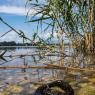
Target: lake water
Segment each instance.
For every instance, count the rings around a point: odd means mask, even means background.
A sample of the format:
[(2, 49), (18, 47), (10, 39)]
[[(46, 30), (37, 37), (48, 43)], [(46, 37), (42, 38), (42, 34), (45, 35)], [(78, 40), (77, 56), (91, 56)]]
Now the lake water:
[[(74, 87), (75, 91), (78, 87), (79, 89), (79, 84), (84, 83), (88, 83), (89, 78), (91, 78), (95, 77), (95, 74), (91, 72), (80, 72), (68, 71), (68, 69), (64, 70), (46, 69), (28, 69), (24, 69), (26, 68), (21, 69), (15, 68), (17, 69), (0, 69), (0, 91), (0, 95), (30, 95), (32, 94), (27, 94), (29, 92), (29, 88), (32, 92), (33, 89), (37, 89), (33, 85), (31, 89), (31, 85), (34, 83), (45, 83), (56, 80), (61, 79), (67, 81), (72, 84), (73, 83), (72, 87)], [(60, 63), (60, 59), (59, 55), (55, 56), (56, 52), (52, 53), (45, 49), (41, 50), (40, 50), (36, 48), (13, 48), (9, 49), (8, 49), (6, 53), (4, 55), (4, 59), (6, 60), (0, 59), (0, 66), (46, 66), (48, 64), (58, 64)], [(80, 54), (79, 59), (75, 60), (74, 61), (74, 57), (65, 57), (64, 62), (64, 66), (68, 66), (67, 67), (71, 65), (72, 66), (78, 66), (83, 67), (87, 63), (85, 63), (82, 65), (83, 62), (79, 60), (82, 60), (82, 56)], [(8, 92), (6, 89), (7, 89), (11, 86), (9, 85), (13, 86), (14, 85), (18, 85), (24, 89), (21, 93), (17, 94), (5, 94), (1, 94), (1, 92), (4, 93), (3, 92), (5, 93), (5, 91)], [(69, 50), (66, 46), (65, 54), (67, 55), (71, 55), (72, 51), (73, 50)], [(5, 50), (0, 50), (0, 52), (3, 52)], [(56, 48), (55, 51), (57, 50), (58, 51)], [(27, 93), (26, 94), (22, 94), (25, 93)], [(46, 52), (48, 51), (49, 53)], [(78, 64), (79, 63), (81, 64)]]
[[(60, 63), (60, 59), (59, 55), (57, 56), (49, 55), (51, 56), (47, 56), (43, 55), (46, 54), (48, 50), (44, 49), (40, 50), (36, 48), (32, 47), (30, 48), (14, 48), (8, 49), (6, 53), (3, 55), (6, 57), (4, 57), (6, 61), (5, 61), (1, 59), (0, 60), (0, 66), (46, 66), (46, 64), (58, 64)], [(44, 69), (20, 69), (16, 68), (18, 69), (1, 69), (0, 72), (0, 76), (1, 74), (0, 78), (4, 80), (6, 80), (11, 82), (11, 81), (15, 79), (15, 77), (19, 78), (26, 77), (29, 79), (32, 79), (32, 81), (41, 81), (41, 80), (45, 78), (43, 77), (49, 77), (51, 76), (56, 77), (59, 70), (52, 70), (48, 69), (50, 70)], [(73, 63), (72, 62), (71, 60), (73, 60), (69, 57), (65, 57), (64, 61), (64, 65), (67, 66), (68, 66)], [(65, 51), (67, 55), (69, 54), (70, 56), (70, 52), (71, 52), (73, 51), (68, 49), (68, 47), (66, 47), (66, 51)], [(63, 76), (62, 79), (65, 76), (63, 75), (64, 74), (64, 71), (61, 71), (62, 74), (61, 75), (62, 76)], [(3, 51), (5, 50), (0, 50)], [(69, 50), (69, 52), (67, 51)], [(58, 74), (59, 76), (60, 74)], [(56, 49), (55, 50), (56, 52)], [(42, 54), (43, 53), (45, 54)], [(9, 80), (8, 79), (9, 77)]]
[[(1, 59), (0, 60), (0, 66), (46, 66), (45, 64), (51, 63), (56, 61), (59, 60), (59, 57), (53, 56), (49, 56), (39, 55), (39, 53), (45, 52), (48, 50), (40, 50), (36, 48), (19, 48), (15, 49), (11, 49), (7, 50), (7, 52), (3, 55), (6, 57), (4, 57), (6, 61), (5, 61)], [(41, 81), (45, 80), (43, 81), (47, 81), (47, 78), (56, 76), (56, 70), (40, 69), (20, 69), (16, 68), (18, 69), (0, 69), (0, 80), (2, 81), (1, 83), (1, 87), (5, 85), (7, 83), (16, 83), (24, 79), (27, 79), (33, 82)], [(1, 52), (3, 51), (5, 50), (1, 50)]]
[[(5, 90), (11, 87), (9, 86), (18, 85), (24, 89), (21, 93), (15, 94), (18, 95), (29, 95), (28, 92), (29, 94), (29, 89), (33, 90), (34, 91), (35, 91), (35, 87), (33, 85), (31, 89), (31, 86), (32, 84), (37, 83), (45, 83), (59, 79), (63, 79), (63, 78), (65, 74), (65, 72), (64, 71), (48, 69), (31, 69), (33, 68), (29, 69), (24, 69), (26, 68), (21, 69), (15, 68), (17, 69), (0, 69), (0, 93), (6, 93), (4, 92), (12, 93), (10, 92), (12, 89), (9, 91)], [(6, 53), (4, 55), (4, 59), (6, 60), (0, 59), (0, 66), (46, 66), (46, 64), (51, 64), (55, 63), (57, 64), (59, 63), (59, 59), (60, 59), (59, 55), (57, 56), (53, 55), (47, 56), (43, 55), (48, 53), (46, 52), (49, 50), (44, 49), (40, 50), (36, 48), (10, 48), (12, 49), (8, 49)], [(0, 52), (2, 52), (5, 50), (0, 50)], [(10, 95), (15, 95), (13, 94), (7, 94)], [(1, 95), (6, 95), (4, 94), (0, 94)]]

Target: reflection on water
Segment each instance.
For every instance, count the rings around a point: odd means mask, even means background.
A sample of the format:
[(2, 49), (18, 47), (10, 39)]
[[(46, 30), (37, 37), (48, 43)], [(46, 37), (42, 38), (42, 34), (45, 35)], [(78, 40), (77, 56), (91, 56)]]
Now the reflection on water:
[[(11, 49), (7, 51), (5, 55), (4, 55), (7, 61), (6, 63), (4, 60), (0, 60), (0, 66), (24, 66), (22, 65), (27, 66), (42, 66), (46, 65), (43, 63), (49, 63), (47, 62), (52, 63), (54, 61), (58, 60), (56, 56), (53, 56), (51, 59), (51, 56), (44, 57), (46, 56), (42, 55), (35, 55), (35, 52), (38, 53), (38, 49), (34, 48), (18, 48), (20, 49), (16, 48), (18, 49)], [(17, 77), (18, 79), (20, 78), (24, 78), (29, 79), (33, 81), (41, 81), (46, 77), (48, 77), (53, 76), (53, 78), (56, 74), (55, 70), (39, 69), (28, 69), (22, 68), (24, 69), (8, 69), (10, 70), (3, 69), (5, 70), (1, 69), (0, 72), (0, 79), (4, 81), (10, 81), (8, 82), (17, 81)], [(21, 55), (23, 56), (18, 56)], [(25, 55), (27, 56), (24, 56)]]
[[(3, 93), (3, 95), (7, 95), (8, 91), (9, 90), (5, 90), (10, 88), (11, 85), (13, 89), (14, 87), (15, 84), (15, 87), (17, 87), (17, 85), (18, 85), (24, 89), (20, 94), (21, 95), (30, 95), (27, 93), (31, 92), (28, 90), (31, 89), (31, 91), (36, 87), (31, 88), (32, 84), (33, 83), (37, 82), (46, 83), (48, 81), (53, 80), (53, 79), (56, 75), (56, 70), (40, 69), (28, 69), (22, 68), (24, 69), (0, 69), (0, 91), (0, 95), (2, 95), (1, 93)], [(15, 48), (17, 49), (11, 49), (7, 50), (7, 51), (4, 56), (5, 56), (5, 57), (7, 61), (6, 63), (4, 60), (0, 60), (0, 66), (24, 66), (22, 65), (27, 66), (43, 66), (45, 62), (46, 63), (51, 62), (51, 61), (55, 61), (56, 57), (53, 57), (51, 60), (51, 57), (47, 56), (48, 57), (44, 57), (44, 55), (40, 54), (42, 55), (37, 55), (34, 53), (39, 53), (38, 50), (39, 49), (33, 48), (19, 48), (21, 49)], [(15, 90), (17, 90), (19, 87), (18, 88), (15, 88), (14, 93), (16, 93)], [(10, 91), (9, 92), (12, 93), (11, 90), (12, 90), (11, 88)], [(14, 94), (10, 94), (12, 95)], [(17, 95), (19, 95), (18, 93)], [(19, 56), (20, 55), (22, 56)]]
[[(68, 71), (68, 69), (63, 70), (47, 69), (28, 69), (22, 68), (24, 69), (0, 69), (0, 92), (4, 91), (6, 88), (7, 87), (8, 89), (9, 85), (11, 85), (13, 86), (14, 84), (23, 87), (24, 90), (19, 94), (15, 94), (17, 95), (24, 95), (23, 93), (26, 93), (25, 95), (29, 95), (31, 94), (27, 94), (28, 93), (30, 88), (33, 89), (35, 88), (36, 89), (32, 84), (35, 83), (41, 83), (41, 84), (55, 80), (60, 79), (66, 80), (67, 81), (72, 84), (73, 88), (77, 91), (80, 87), (80, 84), (83, 83), (89, 83), (90, 85), (91, 79), (89, 78), (95, 78), (95, 74), (92, 72), (88, 72), (84, 71), (80, 72)], [(6, 51), (5, 55), (4, 55), (7, 61), (6, 63), (5, 61), (0, 59), (0, 66), (33, 66), (46, 66), (46, 64), (60, 64), (57, 62), (60, 62), (60, 58), (61, 57), (52, 55), (46, 56), (44, 55), (47, 54), (47, 50), (39, 50), (35, 48), (17, 48), (15, 49), (10, 49)], [(82, 69), (84, 66), (88, 66), (88, 63), (84, 62), (82, 55), (83, 54), (79, 55), (78, 54), (77, 58), (73, 57), (69, 57), (67, 56), (64, 60), (64, 64), (66, 67), (71, 66), (75, 67), (80, 66)], [(31, 88), (31, 84), (32, 86), (34, 88)], [(65, 52), (68, 54), (68, 51)], [(87, 57), (88, 61), (89, 59)], [(15, 95), (14, 94), (10, 94), (13, 95)], [(86, 58), (84, 58), (85, 59), (86, 61)], [(1, 93), (0, 95), (2, 95)], [(5, 95), (4, 93), (3, 95)], [(72, 50), (71, 51), (72, 53)], [(69, 53), (70, 55), (70, 52)], [(27, 86), (29, 87), (26, 87)]]

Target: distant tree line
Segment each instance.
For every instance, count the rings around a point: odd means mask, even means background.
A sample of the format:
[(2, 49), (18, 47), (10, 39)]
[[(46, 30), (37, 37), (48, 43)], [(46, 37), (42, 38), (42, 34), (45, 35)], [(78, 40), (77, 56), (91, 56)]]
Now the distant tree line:
[(16, 44), (17, 43), (13, 41), (9, 42), (3, 41), (5, 42), (0, 42), (0, 46), (15, 46)]
[[(5, 42), (0, 42), (0, 46), (37, 46), (35, 45), (39, 44), (39, 42), (35, 43), (17, 43), (14, 41), (9, 41), (11, 42), (3, 41)], [(57, 45), (59, 44), (52, 43), (48, 43), (46, 44), (53, 45)]]
[(6, 42), (5, 40), (4, 42), (0, 42), (0, 46), (24, 46), (29, 45), (29, 46), (33, 44), (27, 43), (17, 43), (14, 41)]

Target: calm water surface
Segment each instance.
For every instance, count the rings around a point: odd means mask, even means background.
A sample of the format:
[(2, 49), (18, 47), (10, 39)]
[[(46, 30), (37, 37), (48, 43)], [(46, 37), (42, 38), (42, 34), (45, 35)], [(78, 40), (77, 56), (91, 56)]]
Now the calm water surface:
[[(4, 56), (6, 56), (4, 57), (7, 61), (5, 61), (1, 59), (0, 60), (0, 66), (24, 66), (22, 65), (27, 66), (42, 66), (46, 65), (42, 63), (46, 63), (58, 60), (58, 57), (52, 56), (53, 57), (49, 56), (45, 57), (41, 56), (43, 57), (41, 58), (42, 57), (37, 55), (35, 56), (32, 55), (38, 51), (38, 49), (34, 48), (21, 48), (19, 49), (13, 49), (13, 50), (11, 49), (6, 52)], [(33, 81), (40, 81), (44, 79), (45, 78), (56, 75), (56, 70), (39, 69), (10, 69), (4, 70), (6, 69), (0, 69), (0, 80), (4, 82), (2, 83), (11, 82), (19, 82), (20, 79), (24, 78), (29, 79)], [(19, 55), (30, 55), (28, 56), (17, 56)], [(11, 55), (15, 57), (6, 57), (7, 56), (10, 56)], [(33, 56), (30, 56), (31, 55)]]

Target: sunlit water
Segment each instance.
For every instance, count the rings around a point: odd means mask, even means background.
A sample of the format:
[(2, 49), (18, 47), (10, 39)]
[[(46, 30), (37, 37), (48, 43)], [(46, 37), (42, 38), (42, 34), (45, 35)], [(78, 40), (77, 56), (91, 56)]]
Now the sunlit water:
[[(22, 65), (27, 66), (45, 66), (44, 62), (45, 63), (51, 63), (49, 62), (58, 60), (58, 57), (52, 56), (53, 57), (49, 56), (44, 58), (43, 56), (42, 59), (37, 55), (35, 56), (32, 55), (39, 50), (35, 48), (20, 48), (18, 49), (10, 49), (3, 55), (5, 56), (9, 56), (11, 55), (16, 57), (3, 57), (8, 61), (5, 61), (1, 59), (0, 60), (0, 66), (24, 66)], [(17, 83), (24, 79), (27, 79), (32, 82), (43, 81), (43, 82), (48, 80), (47, 79), (47, 78), (52, 77), (55, 75), (56, 75), (56, 70), (40, 69), (34, 69), (30, 68), (32, 69), (0, 69), (0, 80), (2, 81), (0, 86), (2, 87), (3, 86), (7, 84), (5, 83)], [(16, 56), (14, 55), (30, 55), (28, 56)], [(32, 56), (30, 56), (31, 54)], [(36, 63), (35, 61), (36, 59)]]
[[(46, 83), (52, 81), (60, 79), (67, 81), (71, 83), (75, 83), (72, 85), (75, 87), (74, 89), (80, 88), (78, 84), (83, 83), (89, 83), (89, 78), (93, 77), (91, 76), (95, 77), (95, 74), (91, 72), (71, 72), (67, 70), (63, 70), (47, 69), (20, 69), (16, 68), (18, 69), (0, 69), (0, 91), (5, 90), (8, 85), (13, 84), (17, 84), (21, 85), (25, 89), (27, 88), (26, 86), (28, 86), (32, 83), (38, 82), (42, 83)], [(39, 49), (35, 48), (19, 48), (15, 49), (11, 49), (7, 50), (7, 51), (4, 55), (5, 61), (1, 59), (0, 60), (0, 66), (31, 66), (46, 66), (46, 64), (53, 64), (55, 62), (56, 64), (59, 64), (60, 61), (58, 61), (60, 58), (57, 56), (42, 56), (42, 57), (38, 55), (32, 56), (36, 53), (38, 53)], [(72, 66), (77, 66), (78, 63), (76, 64), (71, 64), (75, 61), (72, 61), (71, 57), (65, 57), (64, 62), (64, 66), (69, 67), (67, 66), (74, 65)], [(79, 66), (82, 67), (85, 65), (86, 67), (86, 62), (82, 65), (83, 62), (78, 60), (75, 60), (81, 62), (80, 63)], [(68, 53), (68, 49), (65, 51), (67, 55), (70, 55), (70, 51), (71, 53), (72, 51), (71, 49)], [(17, 95), (24, 95), (24, 94), (15, 94)], [(18, 56), (20, 55), (27, 55), (25, 56)], [(43, 50), (41, 51), (45, 51), (47, 50)], [(25, 91), (24, 89), (24, 93), (25, 93), (26, 89)], [(15, 57), (10, 57), (12, 56), (14, 56)], [(78, 57), (80, 58), (83, 56)], [(0, 50), (0, 51), (4, 51), (2, 50)], [(26, 93), (30, 92), (27, 90), (28, 92)], [(15, 95), (14, 94), (10, 94), (13, 95)], [(25, 95), (27, 95), (29, 94), (25, 94)], [(8, 57), (5, 56), (10, 56)], [(27, 56), (28, 55), (30, 56)], [(57, 63), (56, 62), (57, 60)], [(28, 82), (25, 82), (26, 81)], [(29, 89), (29, 87), (28, 88)]]

